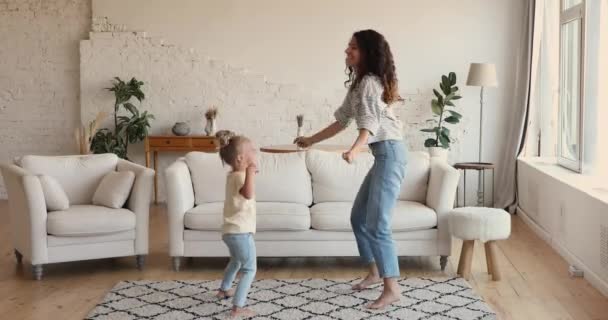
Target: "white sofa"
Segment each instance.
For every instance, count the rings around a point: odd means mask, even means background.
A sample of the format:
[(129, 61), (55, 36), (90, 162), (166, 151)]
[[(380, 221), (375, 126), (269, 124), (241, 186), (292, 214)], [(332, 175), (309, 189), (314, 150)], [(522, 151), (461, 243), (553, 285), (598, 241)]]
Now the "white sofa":
[[(33, 277), (39, 280), (42, 276), (42, 265), (51, 263), (136, 255), (137, 268), (143, 267), (144, 257), (148, 252), (148, 230), (149, 210), (154, 171), (144, 167), (118, 158), (112, 154), (82, 156), (24, 156), (13, 164), (1, 167), (8, 194), (10, 220), (15, 253), (18, 263), (24, 257), (32, 263)], [(119, 171), (131, 171), (136, 175), (128, 200), (123, 208), (115, 209), (92, 205), (92, 199), (99, 183), (107, 173), (114, 170)], [(39, 175), (47, 175), (55, 178), (67, 195), (71, 206), (66, 210), (48, 212)]]
[[(337, 152), (309, 151), (304, 153), (278, 154), (260, 153), (259, 173), (256, 179), (257, 223), (256, 245), (258, 256), (280, 257), (311, 256), (358, 256), (358, 251), (350, 223), (350, 210), (359, 187), (373, 162), (373, 157), (370, 153), (359, 154), (353, 164), (346, 163)], [(227, 166), (223, 167), (217, 154), (191, 152), (171, 165), (166, 171), (168, 199), (169, 245), (174, 269), (179, 271), (181, 257), (204, 257), (228, 256), (228, 250), (221, 240), (222, 213)], [(443, 270), (451, 251), (451, 238), (448, 231), (448, 214), (453, 207), (459, 175), (458, 171), (440, 160), (430, 160), (426, 152), (411, 152), (408, 157), (407, 173), (393, 217), (393, 236), (400, 256), (441, 256), (440, 263)]]

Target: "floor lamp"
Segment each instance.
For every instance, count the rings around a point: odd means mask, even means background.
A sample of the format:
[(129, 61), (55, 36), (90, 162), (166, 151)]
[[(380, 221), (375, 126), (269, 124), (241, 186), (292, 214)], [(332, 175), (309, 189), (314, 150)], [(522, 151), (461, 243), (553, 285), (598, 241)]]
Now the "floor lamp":
[[(474, 86), (481, 87), (480, 92), (480, 101), (479, 148), (478, 162), (482, 163), (483, 133), (483, 107), (484, 87), (497, 87), (498, 83), (497, 84), (495, 65), (490, 63), (471, 63), (466, 84), (469, 86)], [(483, 187), (481, 171), (478, 177), (477, 206), (483, 206), (483, 197), (485, 190), (482, 190)]]

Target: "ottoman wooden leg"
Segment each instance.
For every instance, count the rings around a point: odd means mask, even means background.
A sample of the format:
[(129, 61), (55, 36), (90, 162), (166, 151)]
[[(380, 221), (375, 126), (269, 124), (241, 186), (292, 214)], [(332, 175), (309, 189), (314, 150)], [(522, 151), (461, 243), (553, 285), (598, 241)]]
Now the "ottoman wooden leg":
[(488, 273), (492, 275), (492, 280), (499, 281), (501, 277), (497, 262), (497, 247), (495, 241), (489, 241), (484, 244), (485, 248), (486, 260), (488, 269)]
[(459, 262), (457, 274), (468, 280), (470, 278), (471, 268), (473, 255), (474, 245), (474, 240), (465, 240), (464, 239)]

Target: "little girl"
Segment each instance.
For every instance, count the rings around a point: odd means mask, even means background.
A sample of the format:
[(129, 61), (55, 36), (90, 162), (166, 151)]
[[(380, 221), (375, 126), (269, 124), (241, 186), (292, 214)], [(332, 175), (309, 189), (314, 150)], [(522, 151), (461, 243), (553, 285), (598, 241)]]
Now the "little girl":
[[(219, 154), (223, 163), (230, 165), (232, 170), (227, 176), (223, 217), (223, 240), (230, 252), (230, 260), (225, 272), (223, 280), (217, 296), (221, 298), (227, 298), (233, 296), (233, 307), (231, 313), (231, 318), (241, 317), (251, 317), (256, 314), (251, 310), (244, 308), (248, 292), (256, 274), (256, 249), (253, 236), (256, 230), (256, 203), (254, 197), (254, 179), (256, 172), (256, 151), (251, 140), (243, 136), (239, 136), (229, 131), (223, 130), (215, 134), (221, 144)], [(235, 292), (230, 289), (238, 271), (241, 276)]]

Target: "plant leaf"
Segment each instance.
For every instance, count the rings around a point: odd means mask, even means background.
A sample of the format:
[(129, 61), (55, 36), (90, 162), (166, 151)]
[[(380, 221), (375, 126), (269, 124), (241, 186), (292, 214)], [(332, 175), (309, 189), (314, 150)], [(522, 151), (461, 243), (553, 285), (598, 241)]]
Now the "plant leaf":
[(457, 100), (463, 98), (461, 96), (457, 95), (454, 96), (450, 99), (454, 100)]
[(455, 85), (456, 83), (456, 74), (454, 72), (450, 72), (449, 75), (449, 79), (450, 85)]
[(443, 111), (443, 109), (441, 105), (439, 104), (438, 100), (434, 99), (433, 99), (431, 103), (432, 112), (437, 115), (441, 115)]
[(139, 113), (139, 112), (136, 107), (132, 104), (128, 102), (126, 102), (122, 105), (133, 115), (138, 115)]
[(454, 107), (456, 106), (452, 103), (454, 102), (448, 101), (446, 101), (445, 104), (446, 105)]
[(437, 98), (437, 99), (441, 99), (442, 97), (442, 95), (435, 89), (433, 89), (433, 92)]
[(450, 142), (449, 138), (443, 135), (440, 135), (439, 137), (439, 141), (444, 148), (450, 147), (449, 146)]
[(450, 87), (450, 81), (448, 77), (444, 75), (442, 75), (442, 82), (445, 87), (448, 88)]
[(451, 88), (451, 92), (456, 92), (460, 89), (459, 88), (458, 86), (454, 86)]
[(419, 131), (424, 132), (431, 133), (435, 133), (436, 131), (436, 129), (422, 129)]
[(444, 119), (444, 121), (448, 122), (446, 123), (454, 124), (459, 123), (459, 119), (458, 118), (453, 116), (450, 116)]
[(425, 140), (424, 145), (426, 147), (434, 147), (438, 146), (437, 141), (437, 140), (430, 138)]
[(459, 119), (463, 118), (461, 117), (463, 116), (459, 113), (455, 111), (451, 110), (446, 110), (452, 114), (450, 115)]

